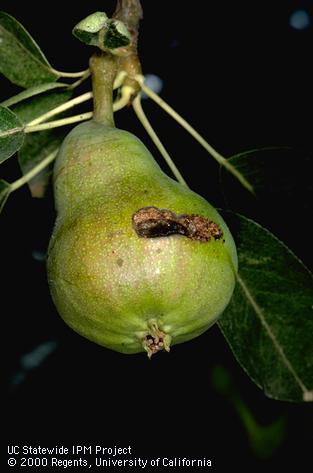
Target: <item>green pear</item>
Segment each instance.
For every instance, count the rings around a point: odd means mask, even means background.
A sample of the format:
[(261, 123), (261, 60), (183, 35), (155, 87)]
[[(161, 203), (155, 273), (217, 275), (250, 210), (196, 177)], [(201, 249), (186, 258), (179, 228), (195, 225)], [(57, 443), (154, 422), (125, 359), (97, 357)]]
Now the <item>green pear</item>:
[(236, 248), (229, 230), (219, 213), (203, 198), (164, 174), (143, 143), (131, 133), (101, 124), (91, 120), (75, 127), (64, 140), (54, 167), (54, 187), (57, 217), (49, 248), (48, 265), (48, 279), (52, 297), (60, 315), (69, 326), (84, 337), (110, 349), (129, 354), (146, 351), (149, 356), (162, 349), (169, 350), (170, 346), (190, 340), (206, 331), (219, 317), (229, 302), (234, 289), (237, 264)]

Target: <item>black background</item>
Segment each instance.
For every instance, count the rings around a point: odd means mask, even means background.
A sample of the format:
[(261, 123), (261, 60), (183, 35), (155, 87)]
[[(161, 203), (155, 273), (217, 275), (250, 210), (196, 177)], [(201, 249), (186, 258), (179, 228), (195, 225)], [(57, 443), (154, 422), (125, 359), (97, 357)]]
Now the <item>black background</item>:
[[(131, 444), (137, 456), (184, 456), (213, 458), (217, 471), (223, 467), (263, 467), (270, 470), (280, 466), (297, 465), (302, 472), (313, 439), (311, 406), (270, 400), (251, 382), (236, 362), (217, 327), (191, 342), (174, 347), (170, 355), (161, 353), (149, 362), (143, 354), (125, 356), (99, 347), (73, 333), (58, 317), (48, 292), (44, 262), (35, 261), (33, 251), (45, 252), (55, 217), (51, 189), (44, 200), (32, 200), (26, 187), (11, 195), (2, 216), (2, 269), (5, 289), (2, 300), (2, 317), (5, 328), (2, 338), (9, 385), (19, 367), (20, 357), (47, 340), (56, 340), (59, 348), (37, 369), (29, 372), (24, 382), (17, 387), (9, 386), (6, 405), (8, 439), (10, 443), (57, 444), (67, 440), (73, 443), (98, 443), (109, 446)], [(289, 17), (295, 8), (305, 7), (313, 16), (313, 1), (255, 2), (191, 2), (142, 0), (145, 18), (140, 31), (139, 48), (144, 72), (157, 74), (165, 81), (161, 95), (223, 154), (229, 156), (252, 147), (286, 145), (312, 150), (312, 27), (304, 31), (296, 31), (289, 26)], [(82, 70), (87, 66), (90, 49), (71, 36), (72, 27), (91, 12), (104, 9), (109, 13), (113, 12), (114, 2), (87, 1), (68, 5), (64, 2), (13, 2), (1, 1), (1, 9), (15, 16), (31, 33), (56, 69), (68, 71)], [(216, 205), (224, 207), (218, 183), (218, 167), (197, 143), (150, 101), (144, 101), (145, 109), (164, 143), (191, 187)], [(230, 371), (243, 399), (260, 424), (270, 423), (283, 414), (288, 418), (287, 436), (283, 445), (265, 462), (251, 454), (243, 426), (228, 400), (214, 391), (211, 381), (211, 370), (217, 364), (222, 364)], [(165, 166), (131, 110), (124, 110), (116, 116), (116, 124), (137, 134), (153, 152), (165, 170)], [(19, 176), (18, 164), (12, 159), (3, 164), (2, 176), (11, 182)], [(1, 101), (18, 90), (0, 77)]]

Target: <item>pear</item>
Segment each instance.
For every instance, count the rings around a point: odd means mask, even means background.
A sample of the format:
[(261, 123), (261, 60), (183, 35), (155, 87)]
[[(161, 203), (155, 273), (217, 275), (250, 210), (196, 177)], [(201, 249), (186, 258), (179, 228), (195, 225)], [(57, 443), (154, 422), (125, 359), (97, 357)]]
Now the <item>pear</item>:
[(131, 133), (91, 120), (75, 127), (64, 140), (54, 167), (54, 187), (57, 217), (49, 247), (48, 264), (48, 279), (52, 297), (60, 315), (71, 328), (91, 341), (113, 350), (128, 354), (147, 351), (149, 357), (160, 350), (169, 350), (170, 346), (190, 340), (206, 331), (219, 317), (229, 302), (234, 289), (237, 264), (236, 248), (229, 230), (219, 213), (202, 197), (170, 178), (163, 172), (142, 142)]

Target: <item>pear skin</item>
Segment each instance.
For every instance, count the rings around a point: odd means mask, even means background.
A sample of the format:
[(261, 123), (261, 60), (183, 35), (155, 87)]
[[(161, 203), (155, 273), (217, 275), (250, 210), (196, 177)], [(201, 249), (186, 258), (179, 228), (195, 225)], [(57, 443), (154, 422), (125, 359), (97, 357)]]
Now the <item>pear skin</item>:
[(69, 326), (84, 337), (109, 349), (128, 354), (146, 351), (149, 355), (199, 336), (217, 320), (229, 302), (234, 289), (237, 260), (235, 244), (228, 228), (221, 216), (205, 199), (169, 177), (163, 172), (142, 142), (131, 133), (91, 121), (75, 126), (64, 140), (55, 164), (54, 173), (54, 187), (57, 217), (49, 247), (48, 264), (48, 280), (53, 300), (60, 315)]

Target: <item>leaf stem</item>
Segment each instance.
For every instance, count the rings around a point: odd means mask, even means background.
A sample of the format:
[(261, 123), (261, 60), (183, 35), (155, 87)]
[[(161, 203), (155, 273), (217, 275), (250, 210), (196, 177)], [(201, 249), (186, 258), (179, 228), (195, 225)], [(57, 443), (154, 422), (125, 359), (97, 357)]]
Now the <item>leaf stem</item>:
[(68, 86), (69, 89), (74, 89), (80, 85), (82, 83), (89, 77), (90, 77), (91, 73), (89, 69), (86, 72), (86, 74), (80, 78), (79, 79)]
[(81, 114), (61, 119), (49, 122), (36, 125), (28, 125), (24, 128), (24, 132), (26, 133), (30, 133), (45, 130), (63, 126), (74, 123), (86, 120), (92, 118), (93, 114), (93, 112), (87, 112), (82, 114)]
[(177, 180), (179, 182), (183, 185), (188, 187), (186, 182), (168, 153), (151, 125), (144, 112), (141, 103), (141, 98), (139, 93), (134, 100), (132, 104), (137, 117), (158, 149), (161, 154), (170, 168), (173, 174)]
[(4, 137), (21, 132), (24, 130), (22, 127), (15, 127), (1, 132), (0, 133), (0, 138)]
[(113, 90), (114, 90), (122, 86), (123, 83), (125, 78), (127, 77), (127, 72), (123, 70), (122, 70), (117, 73), (117, 74), (113, 84)]
[(113, 111), (117, 111), (123, 108), (129, 104), (130, 104), (131, 100), (131, 98), (135, 92), (133, 88), (129, 86), (123, 86), (121, 89), (121, 94), (120, 98), (113, 103)]
[(51, 71), (60, 77), (75, 78), (84, 76), (89, 70), (89, 68), (85, 70), (77, 72), (69, 72), (59, 71), (55, 69), (51, 69), (53, 70)]
[[(35, 120), (29, 123), (23, 128), (15, 128), (4, 132), (0, 132), (0, 137), (5, 136), (23, 131), (26, 133), (30, 133), (45, 130), (51, 129), (63, 126), (70, 124), (87, 120), (93, 118), (93, 111), (88, 112), (57, 120), (43, 123), (32, 124)], [(116, 102), (113, 106), (113, 112), (118, 111), (129, 103), (129, 96), (130, 95), (126, 94), (123, 99)], [(54, 111), (53, 115), (60, 113), (70, 107), (65, 107), (69, 102), (56, 108), (45, 114), (45, 119), (48, 116), (46, 115), (53, 116), (49, 114)], [(88, 96), (92, 97), (92, 91), (82, 95)], [(40, 123), (43, 116), (37, 118), (36, 120), (40, 119)], [(88, 99), (86, 97), (84, 101)], [(55, 110), (60, 109), (57, 111)]]
[(51, 153), (36, 166), (23, 176), (19, 179), (14, 182), (10, 185), (10, 192), (12, 192), (18, 189), (28, 182), (35, 176), (51, 163), (56, 157), (58, 152), (58, 148)]
[(252, 186), (238, 170), (224, 157), (213, 148), (191, 125), (181, 116), (168, 104), (155, 93), (146, 85), (144, 83), (144, 76), (136, 75), (136, 80), (140, 83), (142, 90), (164, 110), (178, 123), (189, 133), (195, 138), (198, 142), (219, 164), (223, 166), (238, 179), (245, 188), (250, 192), (254, 194), (254, 190)]
[(87, 92), (66, 102), (66, 103), (62, 104), (46, 113), (33, 120), (27, 124), (27, 127), (37, 125), (45, 121), (50, 118), (71, 108), (92, 98), (92, 92)]
[(42, 93), (60, 88), (67, 89), (72, 87), (65, 83), (49, 83), (45, 83), (38, 86), (29, 87), (29, 88), (19, 93), (0, 103), (1, 106), (6, 107), (10, 107), (22, 101), (38, 95)]

